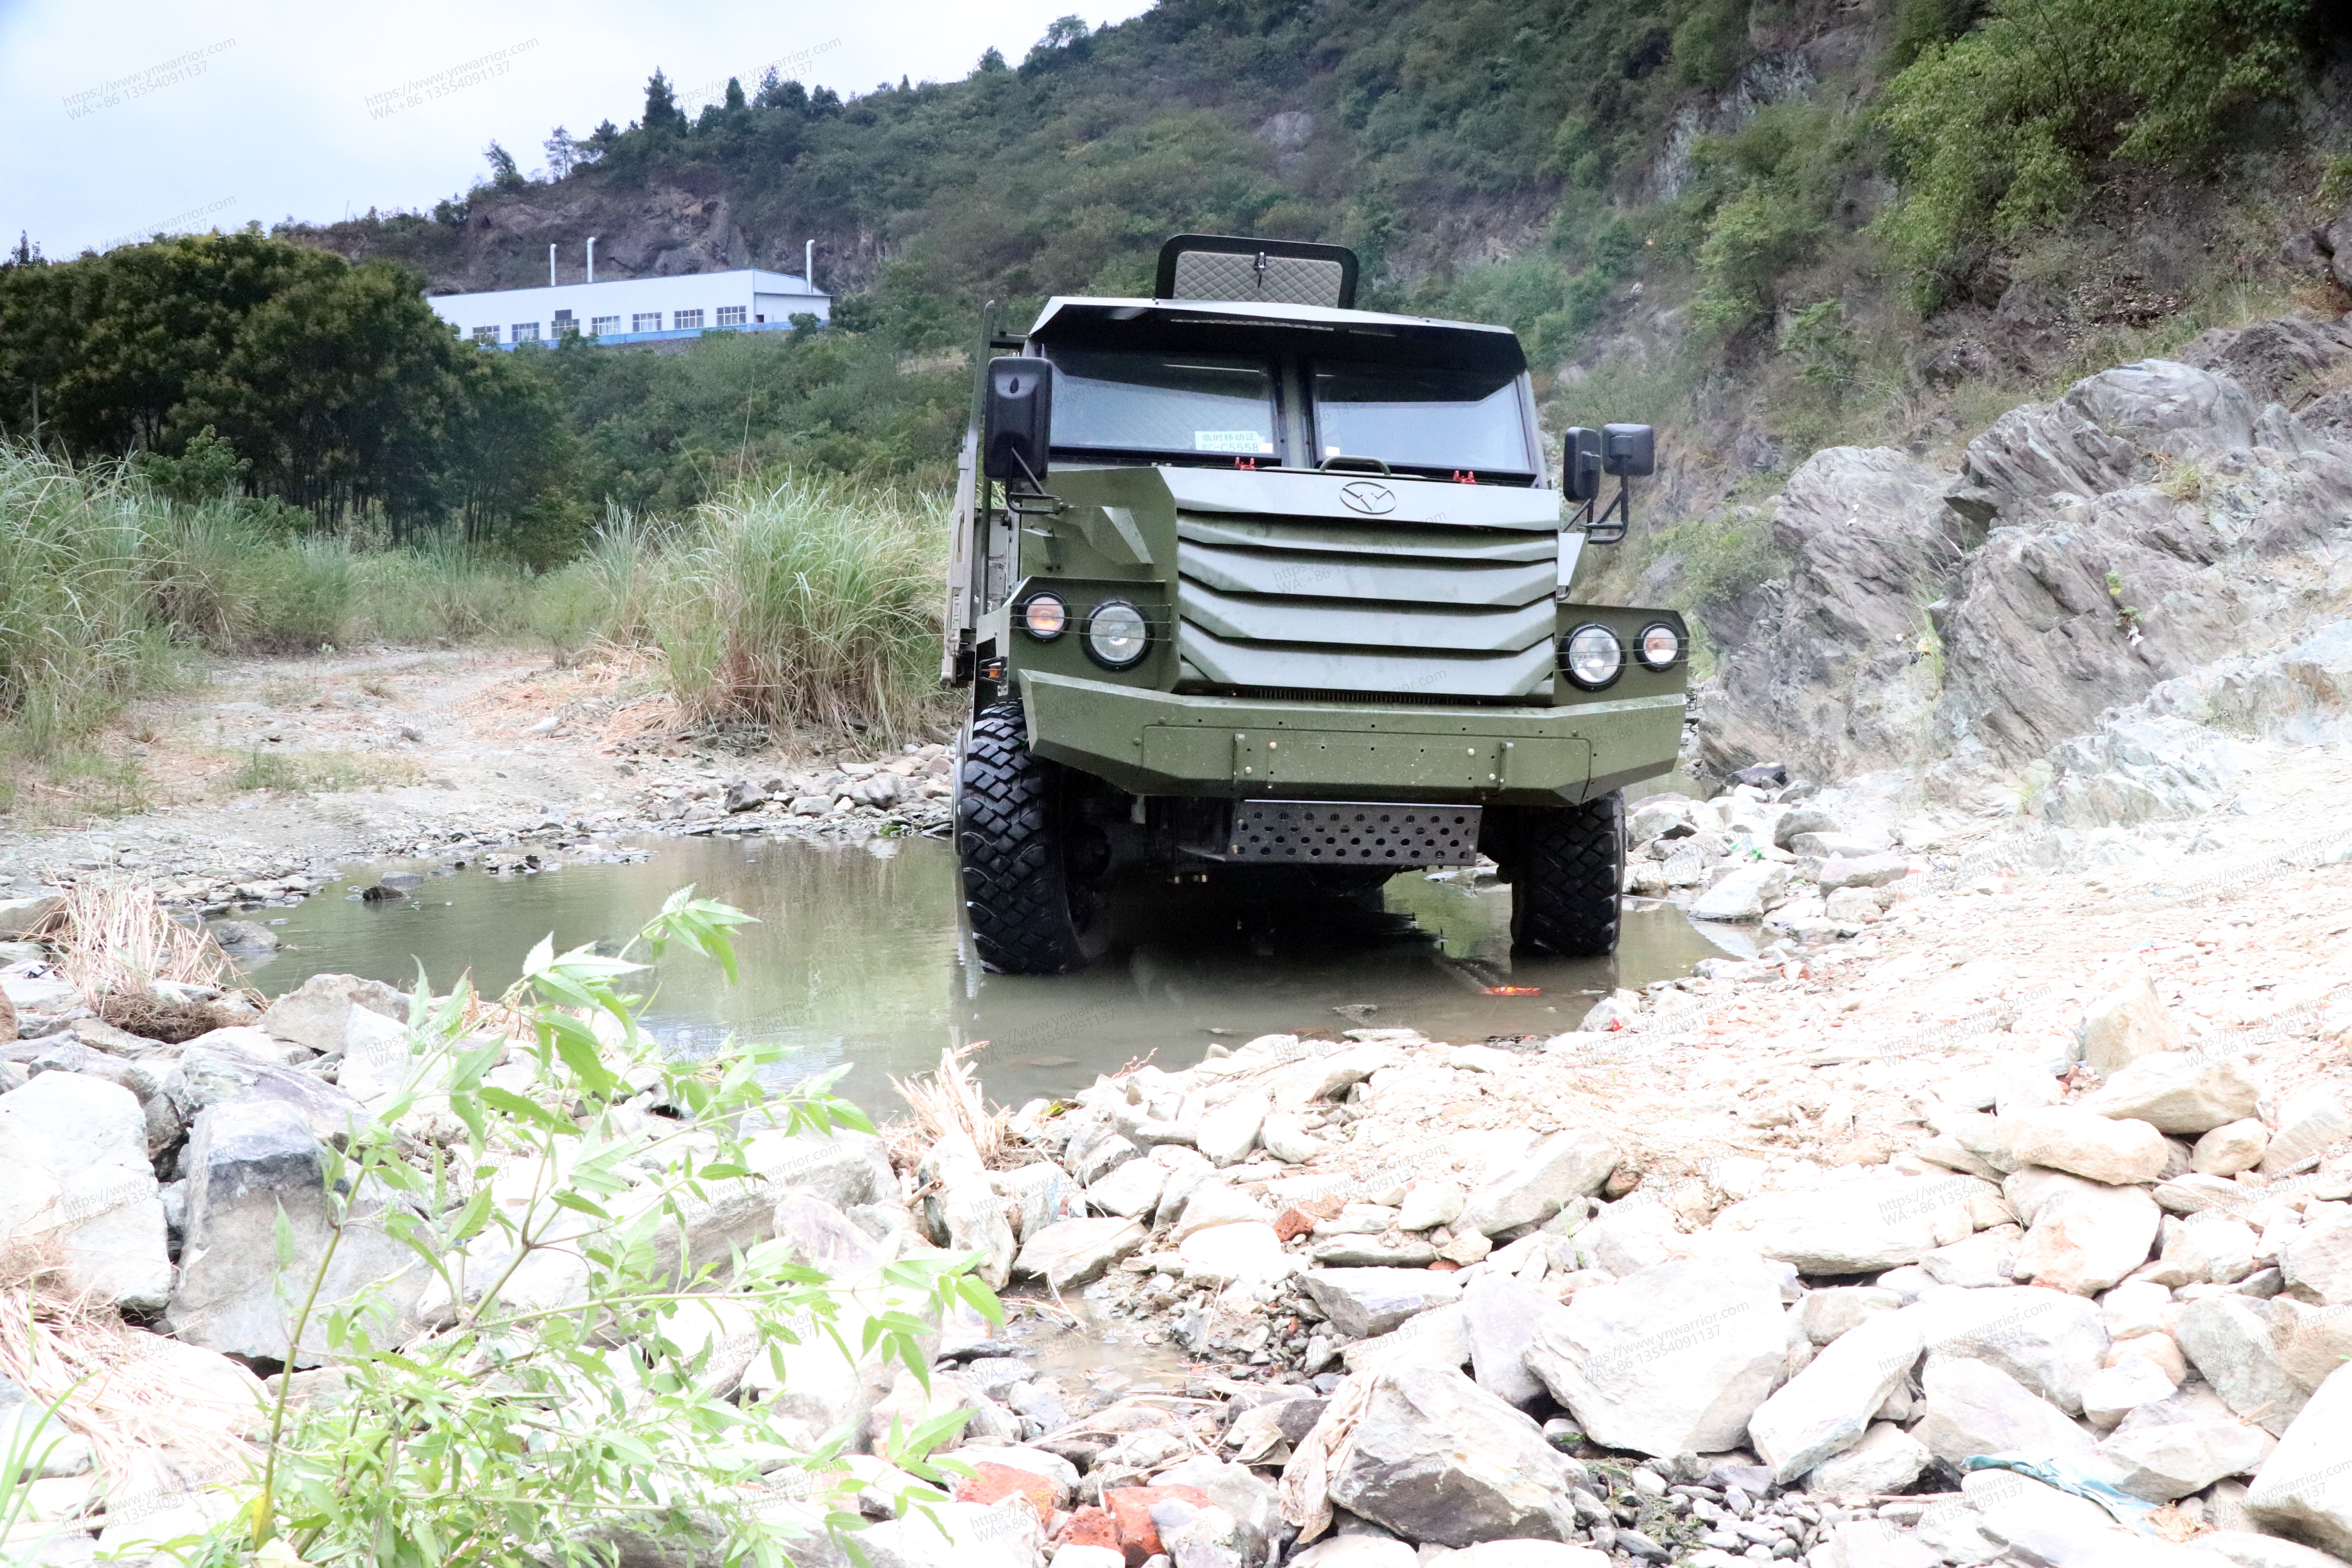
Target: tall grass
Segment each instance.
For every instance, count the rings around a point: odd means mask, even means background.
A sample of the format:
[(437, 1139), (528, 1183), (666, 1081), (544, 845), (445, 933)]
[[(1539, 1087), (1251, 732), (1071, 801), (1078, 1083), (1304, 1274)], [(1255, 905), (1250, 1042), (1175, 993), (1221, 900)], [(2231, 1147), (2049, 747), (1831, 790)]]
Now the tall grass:
[(945, 498), (850, 479), (797, 474), (772, 484), (747, 484), (696, 510), (680, 534), (656, 560), (648, 629), (667, 658), (674, 694), (691, 716), (773, 726), (864, 726), (895, 736), (915, 728), (936, 700), (941, 590), (948, 531)]
[[(919, 726), (933, 705), (947, 525), (944, 497), (856, 479), (800, 474), (740, 486), (673, 525), (614, 510), (579, 560), (544, 575), (450, 544), (370, 550), (333, 538), (282, 536), (235, 500), (177, 504), (118, 468), (77, 468), (21, 446), (0, 443), (0, 756), (65, 768), (123, 702), (172, 685), (195, 649), (294, 652), (367, 642), (539, 637), (564, 658), (599, 642), (660, 650), (676, 700), (690, 720), (772, 729), (860, 727), (894, 739)], [(8, 805), (7, 767), (0, 765), (0, 809)]]

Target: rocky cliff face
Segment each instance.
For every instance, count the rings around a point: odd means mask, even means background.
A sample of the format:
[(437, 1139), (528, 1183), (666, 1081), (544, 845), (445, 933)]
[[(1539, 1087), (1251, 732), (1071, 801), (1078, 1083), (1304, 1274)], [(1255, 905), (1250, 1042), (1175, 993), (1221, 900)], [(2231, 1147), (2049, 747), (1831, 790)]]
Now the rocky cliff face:
[(2148, 360), (2087, 377), (2053, 402), (2013, 409), (1971, 444), (1958, 475), (1939, 474), (1891, 449), (1826, 448), (1800, 467), (1775, 504), (1774, 536), (1795, 567), (1735, 624), (1712, 628), (1730, 652), (1700, 704), (1703, 760), (1726, 771), (1769, 756), (1822, 778), (1926, 763), (1956, 785), (2046, 763), (2054, 780), (2049, 808), (2087, 822), (2164, 815), (2230, 775), (2229, 736), (2320, 734), (2343, 695), (2352, 574), (2336, 563), (2352, 540), (2352, 400), (2333, 384), (2352, 377), (2352, 331), (2339, 321), (2288, 319), (2200, 336), (2176, 361)]

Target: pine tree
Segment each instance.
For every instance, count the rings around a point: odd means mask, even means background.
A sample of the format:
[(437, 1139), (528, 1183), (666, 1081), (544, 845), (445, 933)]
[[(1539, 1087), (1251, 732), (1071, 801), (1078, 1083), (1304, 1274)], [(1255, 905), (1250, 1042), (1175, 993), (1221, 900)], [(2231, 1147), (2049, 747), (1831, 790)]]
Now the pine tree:
[(677, 104), (671, 86), (658, 68), (647, 84), (643, 125), (647, 132), (685, 131), (688, 123), (686, 116)]

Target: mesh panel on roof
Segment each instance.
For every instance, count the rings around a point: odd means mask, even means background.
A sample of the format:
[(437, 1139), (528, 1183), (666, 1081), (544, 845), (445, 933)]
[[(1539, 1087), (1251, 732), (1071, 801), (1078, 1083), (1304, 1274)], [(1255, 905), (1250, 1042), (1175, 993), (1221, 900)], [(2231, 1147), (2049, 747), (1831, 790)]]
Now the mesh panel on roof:
[(1346, 274), (1339, 262), (1318, 259), (1187, 250), (1178, 254), (1175, 271), (1175, 298), (1338, 307)]

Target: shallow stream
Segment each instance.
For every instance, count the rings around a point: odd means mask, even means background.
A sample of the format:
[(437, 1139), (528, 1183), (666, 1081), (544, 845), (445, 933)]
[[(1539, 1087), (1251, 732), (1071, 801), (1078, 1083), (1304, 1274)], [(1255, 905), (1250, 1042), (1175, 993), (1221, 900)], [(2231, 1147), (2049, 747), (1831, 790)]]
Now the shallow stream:
[[(841, 1090), (877, 1113), (897, 1108), (886, 1077), (936, 1068), (941, 1047), (987, 1040), (977, 1060), (992, 1099), (1006, 1103), (1071, 1091), (1147, 1054), (1171, 1069), (1194, 1063), (1213, 1039), (1237, 1045), (1262, 1033), (1405, 1025), (1454, 1042), (1564, 1031), (1609, 989), (1685, 973), (1696, 960), (1724, 952), (1669, 905), (1630, 904), (1614, 961), (1511, 960), (1507, 889), (1408, 874), (1388, 883), (1378, 900), (1297, 900), (1241, 910), (1181, 889), (1141, 889), (1119, 905), (1113, 951), (1087, 972), (1047, 978), (985, 974), (960, 931), (954, 858), (949, 845), (926, 838), (837, 847), (786, 838), (654, 839), (650, 859), (502, 876), (401, 861), (346, 866), (341, 882), (283, 913), (278, 953), (251, 968), (252, 983), (276, 995), (318, 972), (349, 972), (406, 985), (421, 963), (437, 990), (467, 968), (487, 994), (510, 984), (531, 944), (551, 931), (560, 950), (591, 942), (614, 952), (681, 885), (742, 909), (762, 922), (739, 932), (740, 983), (730, 988), (707, 961), (674, 954), (660, 966), (649, 1026), (672, 1047), (692, 1055), (732, 1033), (791, 1047), (789, 1079), (851, 1062)], [(425, 882), (397, 901), (364, 903), (355, 891), (394, 869), (425, 873)]]

